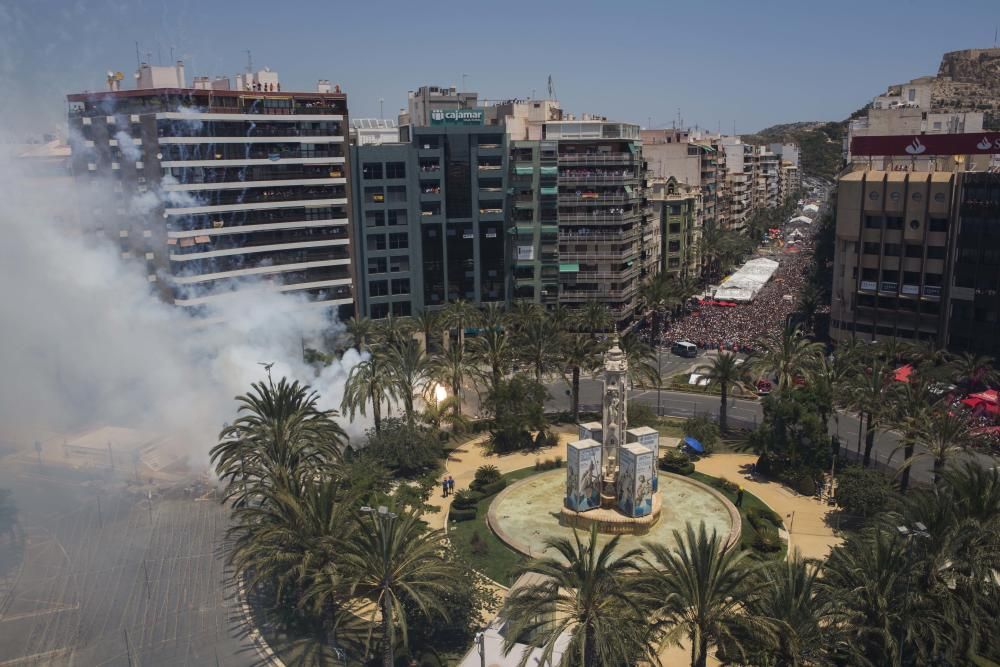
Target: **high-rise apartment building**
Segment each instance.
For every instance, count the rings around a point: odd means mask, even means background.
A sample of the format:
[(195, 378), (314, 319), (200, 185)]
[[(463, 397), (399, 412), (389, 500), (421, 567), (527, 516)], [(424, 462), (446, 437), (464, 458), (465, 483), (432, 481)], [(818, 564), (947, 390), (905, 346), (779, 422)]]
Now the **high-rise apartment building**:
[(482, 109), (473, 109), (480, 121), (443, 119), (428, 126), (405, 126), (402, 130), (405, 142), (353, 147), (353, 178), (358, 238), (361, 312), (373, 318), (419, 313), (426, 308), (439, 308), (460, 298), (476, 304), (507, 300), (506, 246), (505, 238), (507, 173), (506, 136), (501, 128), (482, 125)]
[(702, 199), (697, 226), (723, 224), (723, 210), (728, 209), (723, 188), (725, 177), (725, 151), (721, 150), (718, 137), (671, 129), (667, 130), (641, 130), (644, 157), (647, 163), (649, 177), (656, 179), (674, 179), (680, 184), (699, 189)]
[(120, 90), (121, 76), (110, 76), (108, 92), (69, 94), (69, 124), (74, 140), (72, 164), (75, 177), (83, 183), (109, 179), (118, 207), (100, 212), (104, 234), (120, 238), (122, 256), (144, 261), (147, 274), (165, 299), (180, 306), (202, 309), (243, 290), (268, 290), (297, 296), (311, 304), (338, 308), (344, 317), (354, 306), (347, 139), (348, 123), (346, 95), (322, 81), (315, 92), (282, 92), (277, 74), (268, 70), (240, 76), (236, 80), (197, 78), (193, 87), (185, 85), (183, 63), (173, 67), (140, 66), (135, 90)]
[(1000, 354), (1000, 174), (959, 171), (890, 171), (859, 169), (844, 174), (839, 180), (831, 331), (834, 338), (842, 340), (855, 336), (864, 340), (926, 340), (953, 350), (992, 355)]
[(647, 193), (654, 226), (658, 225), (660, 238), (660, 272), (675, 277), (694, 277), (699, 274), (700, 266), (698, 246), (701, 236), (703, 214), (702, 210), (703, 196), (700, 187), (685, 184), (672, 177), (667, 179), (647, 179)]

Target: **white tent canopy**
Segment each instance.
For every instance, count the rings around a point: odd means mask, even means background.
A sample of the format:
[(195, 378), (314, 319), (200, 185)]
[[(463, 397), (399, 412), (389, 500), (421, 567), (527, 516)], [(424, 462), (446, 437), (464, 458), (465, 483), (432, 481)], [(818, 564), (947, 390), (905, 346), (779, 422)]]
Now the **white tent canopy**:
[(765, 258), (757, 258), (747, 262), (738, 270), (724, 281), (715, 294), (715, 299), (724, 301), (745, 302), (751, 302), (760, 290), (771, 278), (778, 268), (778, 262)]
[(806, 224), (810, 224), (814, 221), (810, 217), (801, 215), (790, 219), (788, 222), (791, 224), (797, 224), (801, 223)]

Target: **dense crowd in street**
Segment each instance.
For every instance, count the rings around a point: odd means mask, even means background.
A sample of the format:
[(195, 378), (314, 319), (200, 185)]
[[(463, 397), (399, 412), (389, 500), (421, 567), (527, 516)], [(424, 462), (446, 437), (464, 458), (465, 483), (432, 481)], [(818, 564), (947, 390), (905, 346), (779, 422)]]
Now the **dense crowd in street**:
[(680, 317), (665, 325), (658, 343), (668, 347), (678, 341), (689, 341), (704, 349), (732, 349), (750, 353), (759, 339), (778, 335), (784, 326), (788, 315), (794, 311), (799, 293), (806, 283), (813, 253), (812, 238), (807, 236), (799, 244), (778, 249), (769, 258), (779, 261), (779, 267), (770, 281), (760, 289), (753, 301), (732, 306), (700, 305), (694, 300)]

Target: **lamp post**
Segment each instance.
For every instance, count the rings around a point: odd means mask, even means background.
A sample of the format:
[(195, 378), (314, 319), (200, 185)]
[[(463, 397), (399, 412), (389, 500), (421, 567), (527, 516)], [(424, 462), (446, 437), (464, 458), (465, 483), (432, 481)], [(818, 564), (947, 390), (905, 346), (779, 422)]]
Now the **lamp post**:
[[(389, 511), (386, 506), (381, 505), (377, 508), (366, 506), (361, 506), (360, 511), (371, 516), (381, 537), (383, 564), (384, 568), (389, 559), (389, 541), (385, 536), (393, 520), (397, 518), (397, 514)], [(387, 645), (384, 649), (384, 655), (388, 658), (387, 665), (394, 665), (394, 626), (392, 622), (392, 604), (391, 597), (385, 593), (388, 586), (388, 581), (383, 575), (382, 584), (382, 591), (384, 603), (384, 607), (381, 611), (388, 630), (388, 635), (385, 639)]]
[[(906, 579), (906, 583), (903, 602), (904, 610), (904, 622), (901, 624), (897, 655), (897, 665), (902, 666), (903, 662), (903, 645), (905, 637), (905, 619), (908, 615), (910, 610), (910, 586), (912, 575), (912, 569), (907, 566)], [(925, 539), (931, 536), (926, 526), (919, 521), (914, 523), (914, 528), (912, 529), (904, 525), (900, 525), (896, 527), (899, 534), (906, 539), (908, 557), (912, 555), (913, 538), (918, 538)]]

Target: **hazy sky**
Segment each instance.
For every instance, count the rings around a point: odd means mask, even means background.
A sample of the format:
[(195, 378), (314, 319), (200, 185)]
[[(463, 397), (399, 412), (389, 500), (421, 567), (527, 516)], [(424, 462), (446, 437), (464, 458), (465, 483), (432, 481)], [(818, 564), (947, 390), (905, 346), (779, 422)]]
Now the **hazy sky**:
[(403, 2), (317, 0), (224, 2), (220, 0), (0, 0), (0, 112), (21, 127), (44, 131), (64, 116), (66, 92), (103, 89), (106, 70), (135, 71), (135, 40), (154, 62), (169, 63), (171, 50), (186, 61), (189, 83), (193, 75), (235, 74), (246, 66), (246, 49), (252, 49), (254, 66), (277, 70), (286, 89), (312, 89), (319, 77), (339, 83), (347, 93), (353, 117), (378, 117), (380, 97), (388, 118), (405, 104), (406, 92), (422, 84), (463, 85), (491, 99), (543, 96), (550, 73), (563, 108), (576, 113), (587, 111), (646, 125), (667, 126), (680, 114), (685, 124), (748, 132), (779, 122), (841, 119), (889, 84), (936, 72), (943, 51), (992, 46), (1000, 12), (998, 0), (813, 2), (620, 0), (559, 2), (511, 0), (493, 2), (412, 0)]

